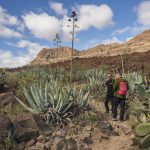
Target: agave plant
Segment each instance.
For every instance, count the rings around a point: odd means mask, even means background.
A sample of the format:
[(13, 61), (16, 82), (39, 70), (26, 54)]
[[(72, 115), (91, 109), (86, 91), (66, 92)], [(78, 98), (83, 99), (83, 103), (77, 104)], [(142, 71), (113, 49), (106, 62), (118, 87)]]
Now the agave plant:
[(86, 108), (89, 104), (92, 98), (93, 97), (89, 98), (89, 96), (90, 92), (88, 92), (84, 94), (83, 88), (81, 88), (79, 93), (76, 99), (77, 106), (79, 106), (81, 108)]
[(92, 72), (91, 70), (87, 76), (87, 80), (88, 82), (85, 88), (87, 90), (85, 91), (90, 91), (90, 93), (97, 95), (99, 95), (104, 98), (105, 93), (106, 91), (104, 90), (106, 90), (104, 86), (105, 85), (106, 77), (106, 73), (103, 71), (99, 71), (99, 73), (96, 69), (95, 72), (93, 69)]
[(41, 68), (34, 68), (36, 69), (29, 70), (25, 70), (21, 72), (22, 79), (27, 80), (31, 80), (36, 81), (41, 80), (46, 81), (50, 79), (51, 78), (50, 73), (45, 70)]
[(25, 88), (24, 86), (23, 90), (24, 88), (24, 95), (26, 99), (28, 102), (29, 106), (28, 106), (24, 103), (18, 98), (15, 95), (16, 100), (26, 109), (30, 112), (33, 113), (37, 114), (42, 113), (43, 113), (47, 110), (49, 105), (48, 92), (49, 83), (46, 83), (44, 88), (43, 89), (41, 82), (40, 84), (36, 83), (32, 84), (29, 88), (30, 89)]
[(90, 69), (92, 70), (88, 70), (86, 73), (86, 76), (87, 80), (92, 77), (97, 78), (98, 78), (98, 79), (103, 81), (105, 79), (106, 75), (106, 73), (105, 72), (101, 70), (99, 71), (96, 69)]
[(63, 87), (58, 81), (54, 81), (52, 80), (48, 83), (46, 83), (44, 87), (40, 84), (35, 83), (30, 86), (29, 89), (24, 88), (24, 94), (28, 103), (28, 105), (27, 105), (20, 100), (19, 98), (15, 97), (19, 103), (32, 113), (41, 114), (45, 119), (47, 123), (53, 124), (57, 124), (59, 123), (63, 124), (65, 122), (69, 120), (70, 121), (72, 116), (76, 116), (79, 113), (80, 109), (84, 108), (88, 106), (91, 99), (89, 95), (89, 93), (84, 93), (82, 89), (81, 89), (79, 93), (77, 91), (75, 87), (73, 88), (70, 86)]

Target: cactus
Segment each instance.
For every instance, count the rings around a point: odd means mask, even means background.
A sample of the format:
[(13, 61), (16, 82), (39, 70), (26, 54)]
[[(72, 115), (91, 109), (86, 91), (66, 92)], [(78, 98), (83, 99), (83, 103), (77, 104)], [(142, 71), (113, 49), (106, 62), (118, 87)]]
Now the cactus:
[(143, 137), (150, 133), (150, 123), (143, 123), (139, 125), (136, 127), (136, 134), (141, 137)]
[(143, 140), (141, 141), (140, 148), (149, 148), (150, 146), (150, 134), (146, 135), (148, 136), (145, 136)]
[(140, 117), (140, 121), (144, 123), (145, 122), (147, 122), (147, 118), (146, 114), (142, 113), (141, 113)]

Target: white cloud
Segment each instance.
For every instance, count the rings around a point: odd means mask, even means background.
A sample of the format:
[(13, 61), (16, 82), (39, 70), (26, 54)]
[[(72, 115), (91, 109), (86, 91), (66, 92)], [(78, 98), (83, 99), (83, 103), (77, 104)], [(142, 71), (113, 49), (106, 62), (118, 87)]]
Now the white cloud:
[[(65, 15), (61, 21), (62, 26), (61, 27), (61, 28), (63, 35), (64, 40), (67, 41), (71, 40), (71, 37), (72, 39), (70, 32), (71, 34), (72, 29), (72, 25), (71, 22), (68, 22), (68, 16)], [(71, 27), (68, 27), (69, 26)]]
[(134, 37), (129, 37), (126, 39), (126, 43), (127, 42), (133, 38)]
[(30, 60), (30, 59), (31, 58), (26, 55), (22, 56), (24, 55), (20, 56), (13, 56), (12, 52), (7, 50), (1, 50), (0, 48), (0, 67), (4, 68), (7, 67), (11, 68), (14, 67), (18, 67), (28, 64)]
[[(19, 31), (23, 31), (24, 30), (23, 25), (18, 19), (16, 16), (9, 15), (7, 12), (7, 10), (0, 6), (0, 36), (5, 38), (9, 38), (14, 37), (18, 38), (22, 37), (21, 33), (20, 33), (16, 30), (15, 29), (16, 27)], [(9, 27), (12, 27), (13, 25), (13, 29)], [(20, 29), (22, 30), (19, 30)]]
[(149, 29), (149, 28), (143, 25), (135, 24), (132, 26), (127, 26), (127, 27), (115, 30), (111, 35), (114, 36), (121, 35), (127, 33), (132, 36), (134, 36), (142, 32), (147, 29)]
[(117, 37), (113, 37), (110, 39), (106, 39), (102, 41), (102, 44), (109, 44), (118, 43), (122, 43), (122, 41), (120, 41)]
[(53, 40), (56, 35), (56, 33), (59, 33), (61, 28), (60, 29), (61, 25), (60, 22), (57, 18), (53, 16), (49, 16), (48, 14), (44, 13), (40, 14), (36, 14), (32, 12), (31, 13), (25, 14), (23, 17), (24, 22), (27, 27), (35, 37), (42, 39), (51, 40)]
[(18, 27), (17, 26), (18, 31), (23, 32), (25, 28), (25, 26), (23, 22), (22, 21)]
[(35, 58), (38, 53), (44, 48), (49, 47), (45, 45), (41, 45), (37, 43), (29, 42), (31, 41), (22, 40), (15, 45), (18, 47), (23, 48), (27, 48), (29, 55), (33, 57), (31, 58)]
[(24, 54), (21, 52), (19, 52), (19, 54), (15, 56), (13, 55), (11, 51), (5, 50), (0, 50), (0, 67), (11, 67), (9, 68), (16, 67), (20, 67), (24, 65), (29, 64), (29, 62), (35, 58), (42, 48), (49, 47), (45, 45), (43, 45), (43, 46), (37, 43), (33, 43), (29, 41), (23, 40), (20, 41), (16, 43), (11, 43), (7, 42), (7, 44), (15, 47), (22, 48), (26, 48), (27, 50), (28, 51)]
[(79, 13), (78, 20), (79, 18), (78, 23), (79, 27), (80, 25), (80, 30), (86, 30), (90, 28), (90, 27), (94, 27), (100, 29), (101, 29), (105, 28), (114, 24), (113, 19), (113, 12), (109, 6), (104, 4), (99, 6), (95, 5), (79, 5), (77, 8), (77, 9)]
[[(101, 29), (105, 28), (114, 24), (113, 19), (113, 12), (109, 6), (104, 4), (99, 6), (97, 5), (78, 5), (76, 8), (77, 15), (78, 21), (76, 23), (79, 28), (75, 28), (75, 34), (80, 31), (87, 30), (92, 27), (99, 29)], [(70, 25), (68, 26), (72, 27), (72, 23), (70, 22), (68, 22), (69, 17), (65, 15), (64, 16), (62, 20), (61, 19), (62, 25), (62, 31), (65, 37), (65, 40), (69, 40), (67, 39), (71, 38), (70, 31), (72, 31), (72, 29), (66, 26)]]
[(137, 17), (138, 23), (145, 26), (150, 27), (150, 1), (143, 1), (137, 8)]
[(20, 22), (17, 17), (9, 15), (8, 13), (7, 15), (7, 10), (3, 8), (0, 6), (0, 24), (7, 25), (12, 25), (10, 26), (15, 25), (19, 25), (20, 23)]
[(131, 29), (131, 28), (132, 27), (128, 26), (127, 27), (115, 30), (112, 34), (112, 36), (114, 36), (118, 34), (121, 34), (129, 32)]
[(7, 44), (15, 47), (22, 48), (27, 48), (28, 55), (32, 58), (32, 59), (36, 57), (39, 52), (44, 48), (47, 48), (49, 46), (45, 45), (41, 45), (37, 43), (35, 43), (25, 40), (20, 40), (20, 41), (14, 44), (15, 43), (6, 42)]
[(0, 26), (0, 37), (9, 38), (13, 37), (18, 38), (22, 37), (22, 34), (18, 33), (20, 32), (14, 31), (14, 30), (4, 26)]
[(134, 12), (136, 12), (137, 18), (134, 24), (130, 26), (125, 27), (120, 29), (115, 30), (112, 34), (112, 36), (114, 36), (120, 34), (120, 35), (126, 33), (127, 33), (133, 36), (142, 32), (145, 30), (150, 28), (150, 1), (145, 1), (141, 2), (138, 6), (134, 7)]
[[(64, 9), (62, 4), (60, 3), (50, 2), (50, 7), (54, 9), (55, 9), (56, 12), (63, 15), (63, 18), (59, 20), (57, 17), (51, 16), (45, 13), (37, 14), (36, 14), (32, 12), (28, 13), (23, 16), (24, 23), (25, 25), (30, 31), (34, 36), (41, 39), (52, 40), (55, 38), (57, 32), (63, 34), (64, 38), (64, 40), (68, 40), (70, 37), (69, 33), (71, 29), (66, 26), (71, 23), (68, 22), (68, 16), (66, 15), (67, 11), (67, 10)], [(78, 20), (77, 25), (78, 23), (79, 27), (80, 28), (76, 29), (75, 33), (81, 31), (89, 29), (90, 27), (94, 27), (98, 29), (102, 29), (112, 25), (114, 24), (113, 19), (113, 13), (111, 9), (108, 5), (99, 5), (101, 6), (95, 5), (78, 5), (77, 8), (78, 16)]]
[(50, 8), (56, 12), (56, 14), (61, 15), (63, 16), (67, 14), (67, 9), (63, 8), (63, 4), (58, 2), (50, 2), (49, 4)]

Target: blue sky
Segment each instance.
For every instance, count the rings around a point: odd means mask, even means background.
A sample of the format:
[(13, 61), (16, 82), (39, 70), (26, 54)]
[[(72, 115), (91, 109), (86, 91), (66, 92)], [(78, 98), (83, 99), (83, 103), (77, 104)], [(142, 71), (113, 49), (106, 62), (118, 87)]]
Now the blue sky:
[(142, 1), (144, 0), (127, 0), (123, 1), (119, 0), (75, 0), (77, 1), (69, 0), (60, 0), (56, 1), (48, 0), (0, 0), (0, 67), (16, 67), (24, 65), (28, 63), (33, 59), (34, 59), (40, 50), (45, 47), (55, 47), (53, 40), (58, 32), (61, 36), (62, 42), (62, 46), (71, 46), (69, 30), (71, 29), (66, 26), (70, 23), (67, 21), (73, 9), (74, 11), (75, 9), (78, 15), (78, 20), (77, 24), (79, 27), (76, 31), (76, 35), (77, 39), (75, 43), (75, 48), (79, 50), (84, 50), (91, 47), (95, 46), (99, 44), (104, 44), (116, 42), (120, 43), (124, 42), (128, 40), (137, 34), (145, 30), (150, 28), (150, 0)]

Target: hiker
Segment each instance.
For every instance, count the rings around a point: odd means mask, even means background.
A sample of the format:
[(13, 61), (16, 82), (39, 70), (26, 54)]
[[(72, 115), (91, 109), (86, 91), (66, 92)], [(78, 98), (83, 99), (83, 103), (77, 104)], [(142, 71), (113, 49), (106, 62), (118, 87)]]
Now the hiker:
[(113, 120), (116, 121), (117, 119), (117, 110), (119, 103), (120, 105), (120, 121), (124, 121), (125, 108), (125, 104), (127, 92), (129, 89), (128, 83), (124, 78), (123, 80), (122, 76), (120, 72), (117, 72), (115, 76), (115, 81), (113, 86), (114, 92), (114, 97), (115, 95), (114, 101), (113, 116)]
[(105, 84), (107, 88), (107, 91), (104, 103), (105, 105), (106, 113), (109, 113), (109, 105), (108, 104), (110, 100), (111, 103), (111, 110), (113, 114), (114, 97), (114, 92), (113, 88), (114, 80), (112, 78), (112, 74), (108, 73), (110, 74), (107, 75), (108, 79)]

